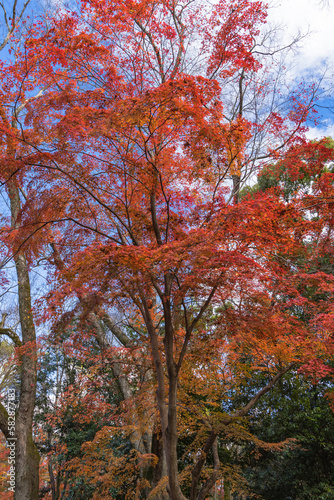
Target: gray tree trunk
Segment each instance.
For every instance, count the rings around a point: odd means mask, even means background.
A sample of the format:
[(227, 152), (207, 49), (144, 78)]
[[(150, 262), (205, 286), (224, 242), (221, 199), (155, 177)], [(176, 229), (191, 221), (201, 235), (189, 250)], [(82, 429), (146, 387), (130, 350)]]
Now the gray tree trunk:
[[(36, 336), (32, 313), (30, 281), (27, 264), (24, 254), (18, 253), (15, 258), (15, 264), (18, 282), (19, 313), (22, 337), (22, 354), (20, 358), (20, 392), (18, 409), (16, 415), (16, 427), (15, 431), (16, 443), (16, 457), (15, 470), (16, 474), (14, 500), (37, 500), (39, 491), (39, 467), (40, 455), (34, 443), (32, 431), (36, 393), (37, 371), (37, 357)], [(11, 212), (11, 227), (15, 230), (18, 226), (18, 217), (20, 210), (20, 198), (18, 189), (12, 182), (9, 186), (9, 192)]]

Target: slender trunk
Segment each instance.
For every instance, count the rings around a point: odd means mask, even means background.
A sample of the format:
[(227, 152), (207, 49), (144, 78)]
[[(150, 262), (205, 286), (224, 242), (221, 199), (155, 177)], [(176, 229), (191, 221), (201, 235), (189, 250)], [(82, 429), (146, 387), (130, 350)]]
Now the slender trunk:
[(232, 175), (233, 185), (233, 198), (234, 204), (238, 204), (239, 200), (240, 184), (240, 175)]
[(169, 493), (171, 500), (184, 500), (185, 498), (181, 491), (178, 474), (177, 449), (178, 434), (177, 433), (177, 398), (178, 372), (176, 364), (174, 360), (174, 336), (170, 301), (169, 298), (171, 285), (172, 281), (171, 277), (168, 273), (165, 277), (165, 298), (164, 303), (165, 335), (164, 342), (166, 358), (168, 378), (169, 387), (168, 388), (168, 398), (167, 425), (162, 426), (164, 447), (165, 447), (168, 473), (169, 479)]
[(180, 489), (178, 475), (177, 452), (177, 376), (173, 375), (169, 379), (169, 390), (168, 413), (168, 426), (165, 434), (169, 445), (168, 456), (167, 460), (169, 480), (170, 492), (172, 500), (179, 500), (184, 498)]
[[(239, 200), (240, 187), (241, 173), (241, 166), (242, 168), (241, 161), (239, 155), (236, 159), (236, 160), (238, 164), (238, 174), (232, 175), (233, 185), (233, 200), (235, 205), (238, 204)], [(240, 78), (239, 81), (239, 112), (238, 111), (239, 118), (242, 118), (243, 114), (243, 100), (244, 96), (243, 83), (245, 72), (244, 67), (241, 72)]]
[(153, 475), (152, 486), (155, 487), (160, 481), (164, 477), (168, 475), (165, 453), (162, 440), (161, 432), (157, 431), (153, 432), (152, 439), (152, 448), (151, 452), (157, 456), (159, 460), (157, 465), (153, 471)]
[(56, 489), (53, 471), (52, 464), (52, 459), (50, 455), (48, 458), (48, 469), (50, 481), (52, 496), (52, 500), (57, 500), (58, 496), (56, 493)]
[(66, 496), (65, 498), (68, 483), (69, 471), (66, 471), (64, 480), (63, 485), (63, 489), (61, 495), (61, 500), (65, 500)]
[[(35, 329), (32, 315), (30, 282), (26, 260), (24, 254), (20, 253), (15, 257), (15, 264), (18, 282), (19, 313), (22, 337), (22, 350), (20, 370), (21, 375), (19, 404), (16, 416), (16, 427), (15, 431), (16, 443), (16, 479), (14, 500), (37, 500), (39, 491), (39, 466), (40, 456), (34, 443), (32, 431), (36, 393), (37, 371), (37, 353)], [(16, 230), (20, 206), (19, 190), (12, 182), (9, 186), (9, 192), (11, 211), (11, 228)]]
[[(170, 500), (170, 497), (165, 488), (161, 491), (153, 495), (150, 495), (151, 490), (155, 488), (163, 477), (167, 476), (167, 466), (164, 448), (161, 437), (157, 436), (156, 432), (153, 431), (154, 424), (151, 420), (152, 429), (141, 431), (140, 419), (135, 410), (132, 412), (132, 419), (131, 423), (134, 430), (130, 436), (130, 440), (133, 447), (141, 453), (154, 453), (158, 458), (158, 463), (151, 473), (151, 470), (141, 471), (148, 476), (149, 482), (151, 476), (151, 484), (146, 491), (146, 495), (152, 500)], [(116, 362), (112, 369), (115, 377), (119, 384), (121, 392), (125, 400), (130, 400), (133, 396), (132, 392), (127, 380), (124, 376), (120, 367)], [(106, 338), (98, 319), (94, 313), (90, 313), (89, 318), (95, 329), (98, 343), (102, 351), (111, 347)], [(111, 325), (110, 317), (105, 324)], [(148, 421), (153, 419), (148, 418)]]
[[(52, 453), (50, 453), (48, 457), (48, 470), (50, 481), (51, 490), (52, 496), (52, 500), (58, 500), (58, 493), (56, 490), (55, 478), (54, 477), (52, 462)], [(48, 439), (48, 445), (50, 450), (52, 450), (52, 431), (50, 428), (47, 433)]]
[(225, 481), (224, 479), (224, 500), (231, 500), (231, 498), (230, 487), (228, 481)]

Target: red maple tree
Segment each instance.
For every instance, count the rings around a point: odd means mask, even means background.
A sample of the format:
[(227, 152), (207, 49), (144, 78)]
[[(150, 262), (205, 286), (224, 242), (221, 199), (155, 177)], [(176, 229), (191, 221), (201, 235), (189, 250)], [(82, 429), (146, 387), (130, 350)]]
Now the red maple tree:
[[(23, 248), (31, 263), (44, 252), (48, 258), (52, 288), (40, 319), (63, 319), (71, 299), (75, 305), (72, 311), (89, 323), (102, 349), (111, 348), (114, 358), (114, 375), (118, 377), (125, 399), (130, 404), (129, 378), (134, 374), (124, 369), (124, 360), (128, 355), (134, 364), (138, 353), (146, 359), (147, 402), (157, 406), (168, 477), (167, 493), (172, 500), (182, 500), (181, 481), (188, 482), (190, 500), (205, 499), (221, 473), (216, 439), (228, 426), (232, 428), (287, 371), (300, 365), (319, 367), (319, 359), (331, 355), (330, 312), (333, 296), (332, 275), (296, 270), (298, 256), (308, 254), (307, 241), (331, 226), (331, 177), (322, 173), (333, 153), (321, 143), (308, 144), (302, 135), (314, 92), (291, 104), (292, 110), (284, 116), (271, 111), (262, 123), (250, 120), (245, 109), (243, 82), (249, 72), (256, 73), (261, 67), (254, 48), (267, 12), (261, 2), (223, 0), (207, 9), (201, 2), (147, 1), (101, 2), (81, 2), (77, 12), (64, 12), (30, 32), (14, 67), (8, 69), (8, 79), (17, 85), (25, 111), (15, 117), (15, 129), (3, 119), (2, 135), (15, 146), (15, 155), (9, 145), (2, 155), (2, 176), (24, 189), (25, 201), (17, 219), (20, 223), (10, 234), (11, 244), (19, 256)], [(296, 197), (288, 202), (275, 190), (240, 199), (241, 185), (262, 161), (276, 162), (283, 161), (291, 175), (304, 176), (306, 167), (320, 171), (311, 197)], [(178, 418), (186, 413), (187, 400), (201, 433), (185, 480), (178, 472)], [(227, 411), (219, 403), (253, 371), (266, 372), (269, 382), (242, 407)], [(237, 105), (229, 106), (222, 98), (225, 81), (235, 77), (241, 86)], [(326, 291), (326, 305), (302, 293), (301, 280)], [(205, 406), (195, 413), (192, 392), (203, 393), (217, 410), (207, 414)], [(135, 430), (131, 442), (144, 457), (146, 449), (141, 444), (146, 430)], [(324, 208), (320, 218), (314, 223), (307, 214), (312, 203)], [(124, 345), (121, 351), (108, 342), (102, 324)], [(312, 310), (312, 321), (308, 323), (296, 313), (296, 307)], [(213, 467), (202, 473), (210, 449), (213, 455)], [(139, 427), (141, 409), (126, 424)], [(212, 392), (204, 377), (207, 372), (216, 392)], [(41, 89), (36, 99), (29, 98), (35, 88)], [(266, 141), (256, 142), (265, 129)], [(22, 72), (28, 75), (22, 84)]]

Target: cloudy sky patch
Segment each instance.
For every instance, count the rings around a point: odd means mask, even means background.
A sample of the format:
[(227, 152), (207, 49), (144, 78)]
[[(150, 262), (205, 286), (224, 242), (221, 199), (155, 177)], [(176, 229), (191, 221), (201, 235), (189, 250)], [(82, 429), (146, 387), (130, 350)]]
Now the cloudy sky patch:
[(334, 64), (334, 2), (323, 2), (316, 0), (281, 0), (271, 3), (269, 11), (269, 22), (282, 23), (285, 27), (285, 34), (286, 40), (295, 35), (299, 30), (302, 34), (309, 32), (309, 36), (302, 41), (300, 52), (297, 62), (301, 70), (310, 68), (315, 66), (326, 60), (329, 64)]
[(304, 80), (308, 78), (314, 78), (319, 82), (322, 77), (321, 87), (327, 88), (323, 98), (318, 104), (322, 105), (317, 108), (319, 115), (319, 126), (311, 127), (308, 135), (311, 139), (327, 135), (334, 135), (334, 96), (334, 81), (334, 2), (330, 0), (277, 0), (270, 3), (268, 22), (275, 25), (283, 25), (283, 43), (288, 43), (299, 33), (308, 35), (300, 42), (298, 52), (291, 54), (292, 71), (296, 80)]

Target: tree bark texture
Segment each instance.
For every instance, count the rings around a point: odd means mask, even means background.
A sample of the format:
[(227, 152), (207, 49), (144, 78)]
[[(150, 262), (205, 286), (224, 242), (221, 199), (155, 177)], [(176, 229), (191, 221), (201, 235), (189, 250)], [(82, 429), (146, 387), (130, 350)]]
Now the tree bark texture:
[[(39, 491), (39, 467), (40, 455), (34, 443), (32, 428), (36, 394), (37, 372), (37, 355), (36, 336), (32, 312), (30, 282), (27, 263), (24, 254), (20, 252), (15, 257), (15, 264), (18, 282), (19, 314), (22, 338), (22, 353), (20, 357), (20, 386), (19, 403), (16, 415), (16, 427), (15, 431), (16, 443), (16, 461), (15, 465), (16, 479), (14, 500), (37, 500)], [(11, 212), (11, 229), (17, 229), (20, 206), (19, 190), (12, 182), (9, 186), (9, 192)]]

